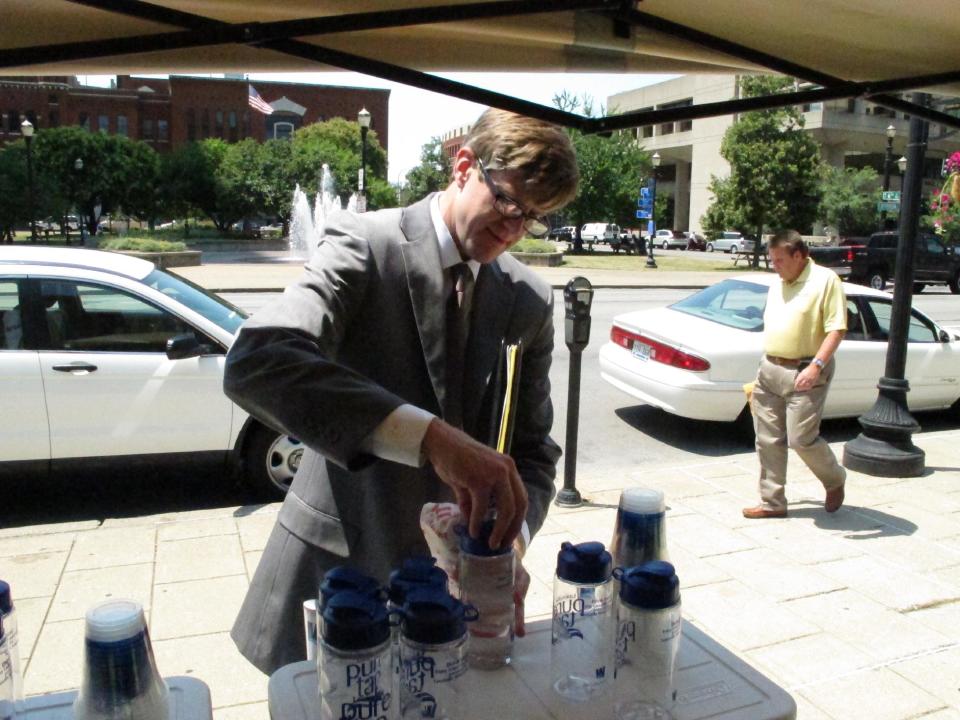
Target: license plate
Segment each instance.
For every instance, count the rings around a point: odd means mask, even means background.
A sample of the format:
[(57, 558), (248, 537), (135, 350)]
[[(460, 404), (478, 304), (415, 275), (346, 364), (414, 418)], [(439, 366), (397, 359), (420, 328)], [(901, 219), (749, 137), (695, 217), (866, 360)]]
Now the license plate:
[(632, 351), (633, 356), (641, 360), (645, 361), (649, 360), (652, 350), (651, 346), (639, 341), (634, 341)]

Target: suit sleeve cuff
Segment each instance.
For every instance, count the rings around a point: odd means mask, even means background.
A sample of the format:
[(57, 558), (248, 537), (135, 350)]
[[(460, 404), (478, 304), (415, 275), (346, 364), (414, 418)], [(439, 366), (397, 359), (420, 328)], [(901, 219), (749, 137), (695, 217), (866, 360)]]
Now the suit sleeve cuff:
[(428, 412), (409, 404), (404, 404), (399, 406), (384, 419), (361, 443), (362, 450), (382, 459), (413, 467), (422, 467), (426, 461), (421, 452), (422, 441), (428, 426), (435, 416)]

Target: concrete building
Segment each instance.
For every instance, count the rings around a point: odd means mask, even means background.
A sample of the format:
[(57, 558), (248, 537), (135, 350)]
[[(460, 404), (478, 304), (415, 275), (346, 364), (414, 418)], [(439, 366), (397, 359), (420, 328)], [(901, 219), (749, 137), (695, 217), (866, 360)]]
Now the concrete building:
[[(673, 229), (701, 231), (701, 218), (714, 199), (708, 188), (712, 176), (722, 177), (729, 174), (729, 166), (719, 153), (725, 131), (735, 121), (735, 116), (728, 116), (675, 122), (637, 128), (634, 132), (646, 150), (660, 153), (663, 162), (658, 174), (658, 194), (665, 193), (672, 199)], [(804, 105), (805, 130), (817, 140), (823, 161), (837, 167), (874, 167), (882, 177), (887, 138), (885, 129), (891, 124), (895, 129), (890, 189), (899, 190), (900, 180), (895, 161), (906, 152), (909, 120), (902, 114), (858, 99), (851, 99)], [(675, 108), (702, 103), (727, 101), (739, 97), (738, 75), (692, 75), (611, 96), (606, 100), (610, 114), (644, 110)], [(934, 124), (931, 128), (924, 175), (931, 192), (939, 177), (943, 158), (960, 148), (960, 136)]]
[[(242, 78), (208, 78), (173, 76), (167, 79), (143, 78), (120, 75), (110, 88), (84, 86), (74, 77), (0, 77), (0, 145), (20, 139), (20, 123), (27, 118), (38, 129), (78, 124), (89, 130), (122, 135), (146, 142), (162, 153), (190, 141), (213, 137), (233, 142), (250, 137), (259, 141), (287, 137), (302, 126), (339, 116), (353, 121), (364, 106), (371, 113), (371, 128), (376, 131), (381, 147), (388, 148), (389, 90), (246, 80)], [(248, 101), (248, 86), (252, 86), (274, 112), (268, 115), (253, 109)]]

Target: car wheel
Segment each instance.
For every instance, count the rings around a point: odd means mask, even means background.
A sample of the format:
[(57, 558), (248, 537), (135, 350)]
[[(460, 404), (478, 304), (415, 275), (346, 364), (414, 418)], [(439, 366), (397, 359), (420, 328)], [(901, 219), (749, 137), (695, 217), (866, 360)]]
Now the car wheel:
[(707, 252), (714, 252), (714, 247), (712, 243), (708, 243), (710, 244), (707, 244), (706, 249)]
[(886, 287), (886, 279), (884, 273), (879, 270), (871, 270), (868, 275), (867, 282), (868, 286), (876, 290), (884, 290)]
[(921, 294), (926, 287), (926, 283), (914, 283), (913, 288), (913, 294)]
[(960, 294), (960, 270), (948, 283), (949, 288), (952, 294)]
[(663, 241), (662, 245), (661, 246), (662, 250), (668, 250), (669, 248), (669, 244), (667, 241)]
[(730, 253), (734, 254), (738, 254), (740, 251), (739, 245), (733, 244), (730, 248)]
[(283, 497), (289, 489), (303, 454), (304, 446), (300, 441), (286, 435), (262, 426), (253, 430), (245, 445), (242, 470), (244, 479), (250, 488), (260, 494), (267, 494), (274, 498)]

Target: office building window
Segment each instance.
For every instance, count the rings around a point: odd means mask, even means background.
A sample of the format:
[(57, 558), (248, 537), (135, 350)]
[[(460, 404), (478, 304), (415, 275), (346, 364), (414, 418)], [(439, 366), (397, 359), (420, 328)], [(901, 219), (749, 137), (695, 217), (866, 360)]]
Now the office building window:
[(124, 115), (117, 115), (117, 128), (116, 130), (117, 134), (125, 137), (128, 136), (128, 118)]
[(28, 110), (25, 114), (25, 118), (36, 128), (39, 127), (36, 113), (32, 110)]
[(85, 130), (90, 131), (90, 119), (88, 113), (80, 112), (78, 118), (80, 127)]
[(186, 119), (187, 141), (196, 141), (196, 112), (192, 107), (186, 110)]
[(154, 119), (144, 118), (141, 125), (141, 139), (153, 141), (154, 136)]
[(19, 112), (14, 109), (9, 109), (6, 114), (6, 128), (9, 133), (19, 133)]
[(229, 142), (236, 142), (238, 138), (237, 113), (234, 111), (230, 111), (228, 116), (229, 136)]
[(55, 94), (52, 94), (48, 95), (48, 104), (52, 105), (56, 105), (59, 103), (58, 96)]
[(274, 139), (291, 139), (294, 129), (293, 123), (287, 122), (276, 122), (274, 125)]
[(250, 136), (250, 117), (248, 111), (243, 111), (241, 117), (241, 123), (242, 137), (246, 138)]
[(217, 137), (223, 137), (224, 131), (224, 121), (223, 112), (218, 109), (215, 113), (215, 120), (214, 135)]
[(167, 142), (169, 138), (168, 120), (158, 120), (157, 125), (158, 142)]
[(48, 127), (59, 127), (60, 123), (60, 116), (58, 110), (50, 110), (48, 113)]
[(98, 128), (99, 132), (104, 133), (109, 133), (109, 117), (106, 115), (98, 115)]
[(210, 119), (209, 110), (204, 109), (202, 113), (201, 128), (201, 134), (204, 139), (210, 136)]

